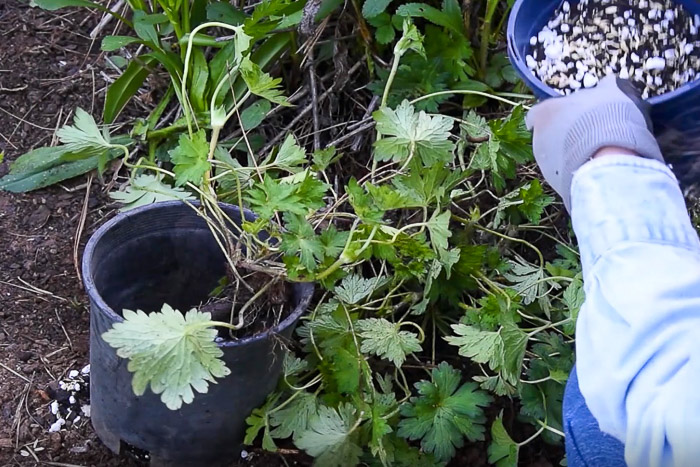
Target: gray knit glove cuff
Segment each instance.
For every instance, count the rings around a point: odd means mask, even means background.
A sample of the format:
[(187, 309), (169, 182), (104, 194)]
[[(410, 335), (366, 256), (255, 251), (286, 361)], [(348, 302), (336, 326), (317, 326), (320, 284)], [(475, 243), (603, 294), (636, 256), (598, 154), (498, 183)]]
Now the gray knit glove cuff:
[(574, 172), (602, 148), (617, 147), (633, 151), (641, 156), (665, 162), (653, 134), (646, 104), (636, 95), (629, 83), (610, 77), (603, 79), (596, 88), (579, 92), (564, 98), (549, 99), (535, 106), (527, 116), (528, 127), (534, 130), (533, 147), (536, 160), (546, 180), (562, 196), (566, 209), (570, 210), (570, 189)]

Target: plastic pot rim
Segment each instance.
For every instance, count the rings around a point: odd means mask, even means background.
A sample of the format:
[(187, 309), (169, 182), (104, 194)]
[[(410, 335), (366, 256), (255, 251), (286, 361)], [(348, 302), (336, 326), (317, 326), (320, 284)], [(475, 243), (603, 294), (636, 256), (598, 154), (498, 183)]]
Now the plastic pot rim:
[[(529, 88), (537, 93), (551, 97), (564, 97), (544, 83), (535, 75), (531, 71), (527, 66), (524, 59), (521, 55), (519, 48), (514, 44), (515, 38), (515, 26), (520, 10), (525, 2), (531, 0), (517, 0), (512, 8), (509, 16), (506, 36), (507, 38), (507, 49), (513, 65), (518, 73)], [(689, 82), (678, 88), (673, 91), (646, 99), (646, 102), (653, 106), (664, 104), (700, 87), (700, 79)]]
[[(124, 322), (122, 314), (117, 313), (105, 302), (94, 283), (92, 267), (90, 263), (98, 243), (113, 227), (128, 218), (148, 211), (186, 204), (181, 201), (174, 200), (158, 202), (135, 208), (125, 212), (121, 212), (101, 226), (89, 239), (84, 250), (81, 265), (84, 287), (90, 299), (111, 319), (116, 322)], [(227, 340), (216, 343), (220, 347), (236, 347), (267, 339), (294, 324), (308, 307), (308, 303), (313, 293), (313, 283), (299, 283), (289, 282), (293, 286), (301, 288), (302, 296), (298, 304), (286, 318), (273, 327), (254, 335), (235, 340)], [(243, 209), (242, 217), (255, 216), (249, 209)], [(237, 206), (224, 203), (219, 203), (220, 205), (230, 207), (240, 212), (242, 210)], [(198, 201), (193, 203), (195, 206), (199, 205)]]

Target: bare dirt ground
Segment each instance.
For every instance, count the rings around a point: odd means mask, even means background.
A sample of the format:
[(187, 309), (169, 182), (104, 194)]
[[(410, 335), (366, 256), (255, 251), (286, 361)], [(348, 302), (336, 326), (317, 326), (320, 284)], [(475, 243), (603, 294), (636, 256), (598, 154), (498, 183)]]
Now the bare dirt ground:
[[(142, 463), (127, 456), (117, 457), (99, 442), (86, 417), (70, 428), (56, 433), (47, 432), (55, 419), (50, 410), (52, 388), (72, 370), (81, 370), (88, 362), (89, 309), (76, 267), (87, 238), (114, 211), (99, 180), (82, 177), (59, 186), (26, 194), (13, 194), (0, 191), (0, 465), (136, 466)], [(56, 129), (72, 119), (72, 113), (78, 105), (92, 114), (100, 114), (108, 70), (99, 49), (99, 39), (94, 41), (88, 36), (102, 16), (75, 9), (47, 12), (28, 7), (18, 0), (0, 1), (0, 33), (3, 45), (0, 49), (0, 152), (5, 155), (0, 167), (0, 176), (6, 174), (12, 161), (29, 150), (52, 143)], [(279, 455), (270, 457), (253, 451), (244, 465), (278, 465)], [(80, 219), (85, 216), (84, 228), (79, 232)], [(292, 456), (286, 460), (292, 465), (296, 464)], [(148, 94), (141, 99), (147, 105)]]

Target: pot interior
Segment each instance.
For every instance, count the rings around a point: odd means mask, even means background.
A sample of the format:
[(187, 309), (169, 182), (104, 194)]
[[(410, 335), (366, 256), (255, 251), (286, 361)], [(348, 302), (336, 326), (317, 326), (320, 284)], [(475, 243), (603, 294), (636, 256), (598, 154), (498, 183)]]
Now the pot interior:
[(90, 263), (90, 271), (96, 292), (115, 313), (121, 315), (123, 309), (140, 310), (146, 312), (159, 311), (164, 303), (184, 312), (207, 300), (208, 296), (225, 274), (225, 258), (204, 221), (189, 207), (182, 205), (161, 209), (154, 209), (121, 219), (103, 232), (96, 244)]

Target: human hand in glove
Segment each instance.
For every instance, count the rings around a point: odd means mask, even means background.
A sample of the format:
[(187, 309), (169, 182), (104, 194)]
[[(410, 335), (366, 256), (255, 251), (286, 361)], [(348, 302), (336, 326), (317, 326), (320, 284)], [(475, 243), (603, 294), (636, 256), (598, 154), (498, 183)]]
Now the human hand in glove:
[(602, 80), (596, 88), (579, 91), (566, 97), (548, 99), (533, 107), (527, 115), (526, 122), (529, 129), (534, 130), (533, 147), (535, 158), (546, 180), (562, 197), (567, 210), (571, 208), (570, 189), (574, 172), (599, 152), (614, 148), (617, 154), (626, 152), (665, 162), (654, 135), (649, 112), (649, 105), (641, 99), (631, 82), (610, 76)]

